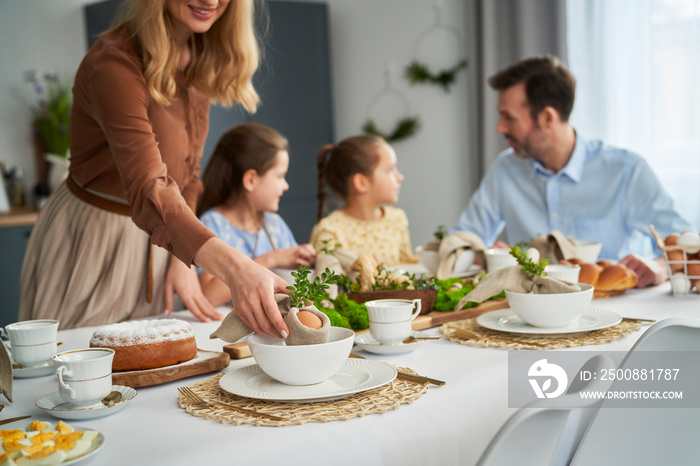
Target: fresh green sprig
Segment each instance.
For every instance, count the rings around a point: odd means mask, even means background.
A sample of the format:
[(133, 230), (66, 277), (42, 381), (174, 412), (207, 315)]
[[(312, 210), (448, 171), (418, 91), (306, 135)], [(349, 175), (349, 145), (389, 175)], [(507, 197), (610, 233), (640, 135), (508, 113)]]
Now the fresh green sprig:
[(445, 226), (443, 225), (439, 225), (433, 235), (435, 239), (440, 240), (444, 239), (448, 234), (448, 232)]
[(545, 268), (548, 264), (549, 260), (545, 258), (537, 262), (535, 262), (530, 258), (527, 255), (525, 248), (515, 244), (511, 249), (510, 253), (522, 267), (523, 272), (531, 279), (533, 279), (537, 276), (546, 276)]
[(293, 307), (301, 308), (305, 306), (308, 301), (315, 301), (319, 299), (324, 295), (330, 284), (337, 284), (341, 277), (333, 271), (327, 268), (322, 272), (320, 276), (317, 276), (313, 282), (309, 281), (308, 277), (311, 272), (307, 266), (303, 266), (299, 263), (297, 271), (291, 273), (295, 280), (295, 285), (286, 287), (293, 292), (289, 296)]

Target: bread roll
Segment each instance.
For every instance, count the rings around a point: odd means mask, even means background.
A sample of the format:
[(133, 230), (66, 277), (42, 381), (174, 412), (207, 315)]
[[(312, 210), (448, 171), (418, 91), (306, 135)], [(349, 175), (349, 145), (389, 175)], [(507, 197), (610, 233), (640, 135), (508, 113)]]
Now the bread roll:
[(600, 261), (596, 264), (590, 263), (583, 263), (579, 264), (581, 268), (579, 276), (579, 282), (589, 284), (594, 286), (594, 298), (615, 296), (621, 294), (627, 289), (636, 286), (638, 279), (636, 273), (624, 265), (613, 263), (609, 261)]
[(583, 262), (579, 264), (580, 268), (579, 278), (579, 282), (589, 284), (595, 287), (599, 276), (603, 269), (602, 267), (596, 264), (590, 263), (585, 263)]
[(595, 288), (600, 291), (623, 291), (637, 285), (638, 279), (636, 273), (624, 265), (618, 264), (614, 264), (602, 270), (598, 278)]

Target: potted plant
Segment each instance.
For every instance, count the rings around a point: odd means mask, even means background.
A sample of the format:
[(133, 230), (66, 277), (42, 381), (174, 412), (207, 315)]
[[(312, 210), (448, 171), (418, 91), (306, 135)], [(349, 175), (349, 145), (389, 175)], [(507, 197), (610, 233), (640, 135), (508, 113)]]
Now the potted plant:
[(71, 122), (70, 118), (72, 103), (71, 81), (60, 76), (56, 73), (44, 73), (43, 78), (43, 83), (38, 79), (35, 70), (26, 71), (24, 77), (26, 82), (32, 85), (39, 98), (38, 104), (32, 107), (34, 135), (43, 153), (43, 158), (52, 165), (49, 176), (49, 185), (53, 188), (67, 176), (68, 170), (68, 162), (71, 134)]

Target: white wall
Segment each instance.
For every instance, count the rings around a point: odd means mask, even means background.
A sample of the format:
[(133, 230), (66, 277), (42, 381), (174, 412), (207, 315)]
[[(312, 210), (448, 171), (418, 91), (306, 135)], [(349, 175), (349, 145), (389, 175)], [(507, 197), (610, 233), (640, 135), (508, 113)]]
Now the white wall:
[[(415, 58), (434, 71), (451, 67), (461, 59), (469, 59), (464, 2), (457, 0), (328, 0), (330, 21), (336, 136), (342, 138), (359, 133), (370, 112), (381, 130), (388, 132), (405, 111), (396, 97), (382, 97), (372, 106), (373, 98), (385, 88), (385, 71), (387, 63), (392, 63), (395, 70), (391, 86), (405, 97), (411, 112), (420, 118), (423, 129), (414, 137), (394, 144), (400, 169), (405, 177), (398, 206), (407, 211), (414, 246), (427, 242), (438, 225), (452, 226), (474, 188), (470, 171), (468, 101), (467, 93), (470, 70), (462, 71), (449, 94), (434, 86), (411, 87), (403, 77), (403, 68)], [(22, 81), (22, 72), (31, 68), (43, 72), (64, 71), (73, 73), (85, 52), (85, 43), (82, 6), (95, 0), (1, 0), (0, 5), (0, 158), (9, 166), (20, 165), (28, 175), (28, 186), (34, 186), (35, 171), (30, 129), (31, 115), (27, 104), (35, 101), (33, 89)], [(439, 30), (430, 34), (416, 47), (416, 39), (435, 22), (435, 3), (441, 4), (442, 23), (456, 30), (456, 35)]]

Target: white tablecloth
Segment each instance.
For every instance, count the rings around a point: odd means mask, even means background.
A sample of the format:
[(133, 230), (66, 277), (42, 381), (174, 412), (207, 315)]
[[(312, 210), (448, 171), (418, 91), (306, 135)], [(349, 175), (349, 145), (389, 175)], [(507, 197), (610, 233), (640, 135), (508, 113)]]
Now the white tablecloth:
[[(187, 464), (296, 465), (420, 465), (424, 464), (473, 465), (494, 434), (515, 409), (508, 408), (507, 385), (507, 350), (471, 347), (441, 340), (425, 342), (416, 352), (399, 355), (375, 355), (363, 353), (367, 357), (414, 369), (422, 374), (446, 381), (443, 387), (431, 386), (426, 394), (413, 403), (383, 414), (374, 414), (346, 421), (306, 424), (301, 426), (269, 427), (225, 425), (189, 415), (177, 405), (177, 387), (193, 383), (214, 374), (206, 374), (156, 386), (139, 388), (137, 396), (120, 411), (112, 415), (92, 420), (68, 421), (74, 424), (98, 430), (105, 436), (105, 444), (97, 454), (81, 463), (87, 465), (183, 465)], [(594, 306), (614, 311), (625, 317), (660, 319), (676, 316), (700, 317), (700, 296), (672, 297), (669, 284), (652, 289), (629, 291), (622, 296), (594, 301)], [(39, 419), (57, 421), (34, 405), (36, 399), (57, 390), (56, 377), (46, 376), (32, 379), (16, 379), (13, 393), (15, 401), (3, 410), (1, 419), (27, 414)], [(208, 338), (219, 323), (199, 323), (186, 310), (175, 314), (192, 324), (199, 349), (220, 350), (225, 342)], [(95, 327), (59, 331), (62, 351), (87, 346)], [(628, 350), (647, 326), (641, 331), (609, 344), (576, 348), (587, 351), (611, 351)], [(254, 359), (232, 360), (226, 372), (254, 364)], [(23, 427), (26, 420), (9, 426)]]

